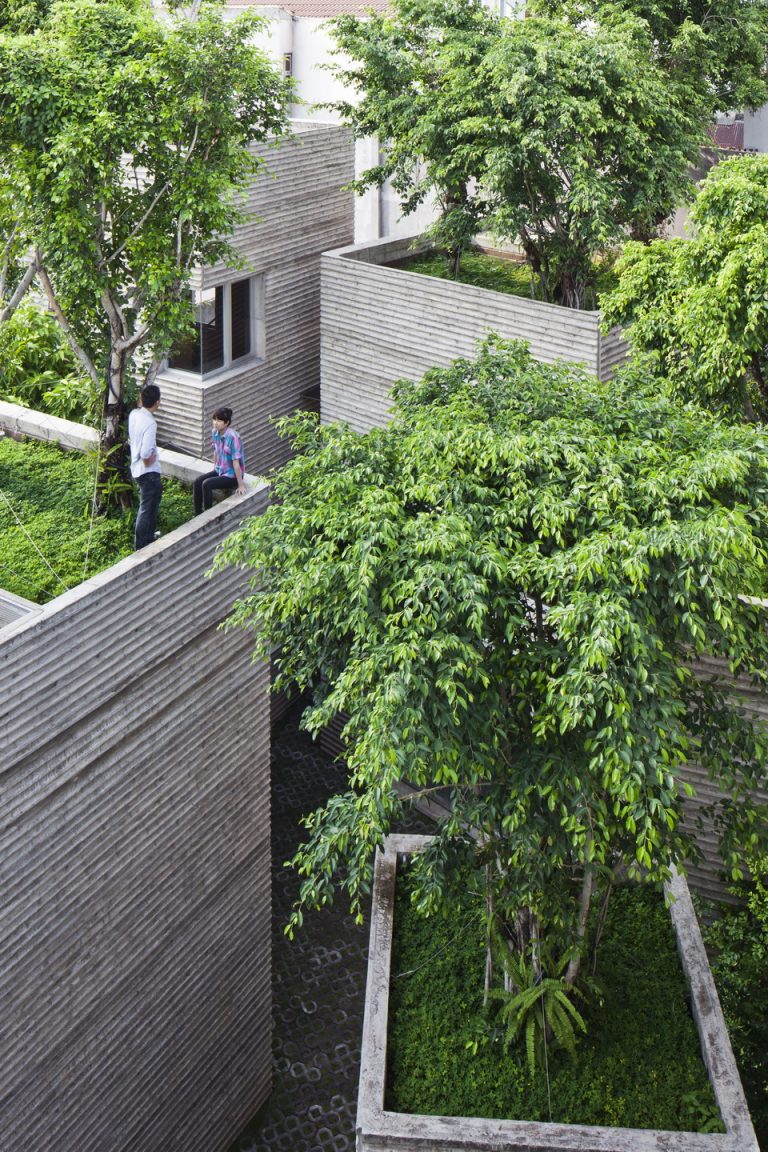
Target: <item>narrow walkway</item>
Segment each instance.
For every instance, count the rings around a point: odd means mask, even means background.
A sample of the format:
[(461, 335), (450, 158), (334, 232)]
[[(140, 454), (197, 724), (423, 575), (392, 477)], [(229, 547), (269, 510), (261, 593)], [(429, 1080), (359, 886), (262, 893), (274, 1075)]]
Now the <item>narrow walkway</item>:
[(273, 731), (272, 770), (273, 1091), (269, 1099), (232, 1147), (231, 1152), (318, 1152), (353, 1152), (355, 1145), (355, 1119), (369, 925), (357, 926), (347, 912), (342, 898), (336, 906), (306, 917), (302, 931), (290, 942), (282, 931), (299, 886), (294, 872), (282, 866), (301, 840), (300, 817), (323, 803), (328, 796), (346, 787), (344, 774), (298, 727), (295, 713)]

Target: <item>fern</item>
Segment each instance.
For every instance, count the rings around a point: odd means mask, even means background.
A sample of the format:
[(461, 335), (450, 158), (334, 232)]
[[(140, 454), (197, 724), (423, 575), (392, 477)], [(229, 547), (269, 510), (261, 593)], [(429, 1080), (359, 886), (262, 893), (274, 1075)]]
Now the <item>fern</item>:
[(579, 994), (578, 990), (567, 984), (561, 975), (568, 963), (567, 955), (557, 966), (555, 976), (540, 974), (536, 965), (518, 953), (505, 958), (505, 965), (516, 991), (491, 990), (490, 997), (501, 1001), (499, 1019), (504, 1028), (504, 1043), (509, 1048), (523, 1034), (528, 1062), (532, 1074), (543, 1059), (545, 1043), (554, 1045), (574, 1056), (579, 1032), (586, 1033), (586, 1024), (571, 997)]

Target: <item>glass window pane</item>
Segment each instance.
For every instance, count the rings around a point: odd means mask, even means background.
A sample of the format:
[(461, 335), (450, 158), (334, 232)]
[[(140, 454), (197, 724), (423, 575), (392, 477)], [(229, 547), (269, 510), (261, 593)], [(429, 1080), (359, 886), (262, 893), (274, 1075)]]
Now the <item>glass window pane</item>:
[(231, 357), (233, 361), (251, 354), (251, 279), (245, 279), (231, 284), (230, 289), (231, 331)]
[(201, 308), (200, 319), (202, 372), (205, 374), (224, 365), (224, 324), (223, 309), (224, 291), (222, 287), (216, 287), (215, 292), (215, 300), (206, 302)]
[(224, 361), (223, 320), (223, 288), (219, 288), (191, 293), (192, 315), (189, 334), (177, 342), (168, 358), (169, 367), (202, 374), (223, 366)]
[(199, 327), (197, 321), (197, 311), (193, 304), (194, 296), (193, 292), (188, 294), (190, 309), (190, 326), (188, 332), (175, 343), (168, 358), (169, 367), (192, 372), (197, 374), (201, 373), (201, 355)]

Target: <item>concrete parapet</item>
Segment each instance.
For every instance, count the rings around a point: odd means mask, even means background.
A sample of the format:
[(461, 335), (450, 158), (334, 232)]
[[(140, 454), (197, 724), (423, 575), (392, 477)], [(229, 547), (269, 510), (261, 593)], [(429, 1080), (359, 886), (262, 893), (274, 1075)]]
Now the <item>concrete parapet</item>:
[[(232, 497), (63, 595), (0, 626), (0, 1000), (3, 1006), (0, 1058), (0, 1146), (6, 1152), (104, 1152), (105, 1148), (145, 1152), (212, 1152), (226, 1148), (269, 1093), (271, 1070), (269, 734), (268, 666), (251, 662), (251, 640), (245, 633), (223, 633), (219, 627), (242, 588), (242, 575), (234, 569), (206, 578), (216, 547), (247, 516), (264, 511), (268, 490), (255, 482), (245, 497)], [(160, 455), (167, 474), (208, 469), (206, 462)]]
[(323, 423), (341, 419), (362, 432), (385, 423), (389, 417), (391, 386), (399, 379), (419, 379), (431, 367), (449, 364), (458, 357), (472, 357), (479, 341), (490, 332), (527, 341), (533, 356), (547, 364), (560, 360), (579, 363), (600, 379), (607, 379), (624, 360), (628, 348), (619, 329), (605, 335), (600, 332), (600, 313), (566, 308), (386, 266), (426, 247), (415, 237), (340, 248), (324, 254), (321, 263), (321, 415)]

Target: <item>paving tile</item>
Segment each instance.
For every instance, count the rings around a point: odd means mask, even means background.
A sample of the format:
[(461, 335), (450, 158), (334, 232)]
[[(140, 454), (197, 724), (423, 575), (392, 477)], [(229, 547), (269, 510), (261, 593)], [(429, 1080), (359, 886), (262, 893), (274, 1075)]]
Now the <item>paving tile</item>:
[(353, 1152), (369, 924), (357, 925), (347, 912), (343, 898), (321, 912), (306, 915), (302, 929), (291, 942), (282, 932), (298, 890), (297, 876), (283, 865), (301, 841), (300, 817), (346, 786), (345, 773), (299, 729), (295, 712), (273, 730), (272, 763), (273, 1094), (231, 1147), (233, 1152)]

